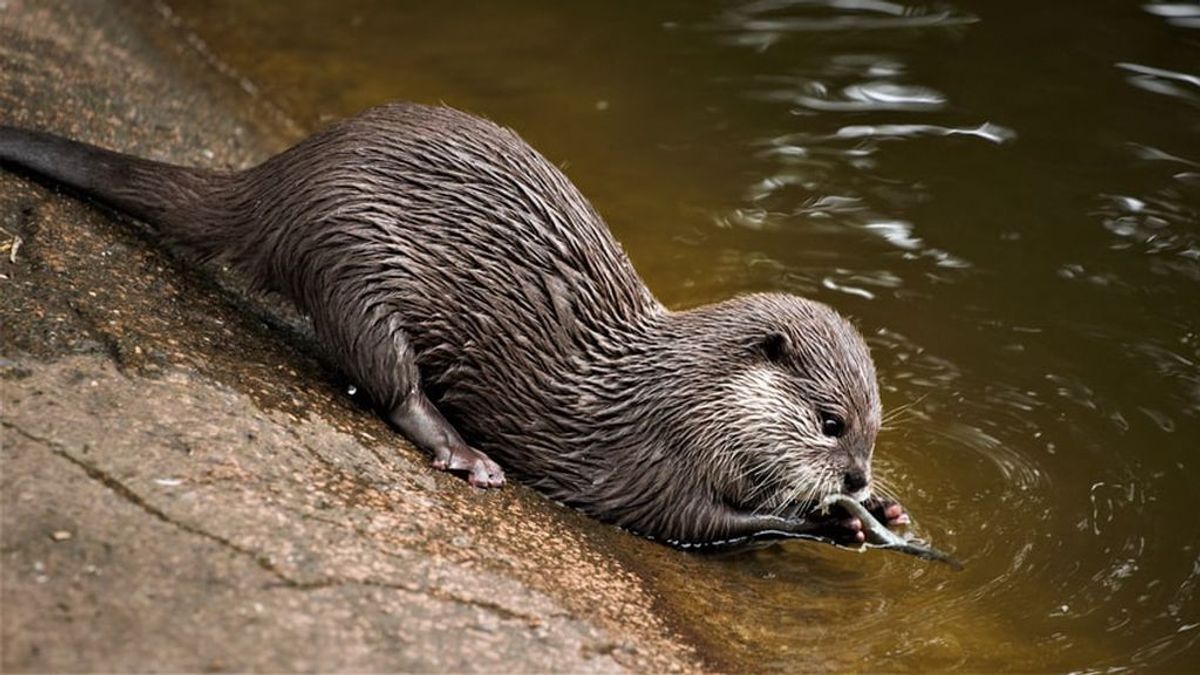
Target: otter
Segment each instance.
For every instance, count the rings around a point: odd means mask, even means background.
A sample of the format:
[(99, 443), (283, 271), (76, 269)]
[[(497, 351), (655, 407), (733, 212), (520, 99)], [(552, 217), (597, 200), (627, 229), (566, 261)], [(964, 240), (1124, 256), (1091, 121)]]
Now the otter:
[(651, 294), (597, 212), (558, 169), (506, 127), (450, 108), (395, 102), (339, 122), (257, 166), (233, 173), (167, 165), (32, 130), (0, 126), (0, 162), (61, 185), (148, 224), (167, 244), (201, 262), (220, 258), (245, 274), (257, 289), (281, 293), (307, 315), (324, 350), (405, 437), (432, 457), (433, 467), (463, 474), (478, 488), (500, 487), (507, 472), (553, 499), (641, 535), (685, 547), (727, 544), (764, 537), (816, 534), (852, 542), (865, 539), (858, 518), (819, 515), (816, 505), (832, 494), (847, 494), (891, 525), (908, 521), (900, 504), (873, 496), (870, 462), (882, 414), (875, 369), (863, 339), (850, 323), (826, 305), (788, 294), (758, 293), (684, 311), (668, 310)]

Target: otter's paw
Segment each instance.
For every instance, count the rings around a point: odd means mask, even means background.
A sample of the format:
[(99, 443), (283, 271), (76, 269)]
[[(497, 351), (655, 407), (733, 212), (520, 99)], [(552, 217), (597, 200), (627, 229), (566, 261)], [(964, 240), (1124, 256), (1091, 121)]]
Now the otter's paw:
[(482, 452), (468, 446), (463, 445), (455, 448), (444, 448), (436, 451), (432, 464), (434, 468), (445, 471), (465, 473), (469, 482), (473, 486), (483, 488), (497, 488), (502, 486), (505, 480), (503, 471), (500, 466), (490, 459)]
[(825, 538), (839, 545), (851, 545), (863, 543), (865, 539), (862, 522), (859, 518), (850, 516), (840, 509), (835, 509), (826, 514), (814, 513), (806, 518), (815, 527), (810, 534)]
[(863, 505), (872, 515), (883, 524), (889, 528), (910, 524), (910, 518), (902, 505), (897, 502), (872, 496)]

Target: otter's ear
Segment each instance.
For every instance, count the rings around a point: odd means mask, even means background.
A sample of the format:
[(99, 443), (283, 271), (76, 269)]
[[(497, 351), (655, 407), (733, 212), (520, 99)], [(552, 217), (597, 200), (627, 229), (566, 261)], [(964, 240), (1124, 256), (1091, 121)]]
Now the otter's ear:
[(773, 331), (764, 335), (757, 345), (757, 351), (767, 360), (774, 363), (783, 363), (790, 346), (788, 337), (782, 333)]

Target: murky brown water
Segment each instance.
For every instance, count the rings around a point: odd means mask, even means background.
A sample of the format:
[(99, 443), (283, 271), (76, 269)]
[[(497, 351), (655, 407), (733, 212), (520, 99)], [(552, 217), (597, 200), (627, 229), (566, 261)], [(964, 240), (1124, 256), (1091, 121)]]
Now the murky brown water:
[(1200, 528), (1196, 516), (1200, 478), (1200, 4), (1154, 1), (902, 4), (888, 0), (760, 0), (744, 3), (483, 2), (464, 4), (373, 1), (254, 3), (231, 0), (171, 0), (186, 24), (271, 100), (309, 127), (392, 98), (449, 103), (511, 125), (566, 171), (603, 213), (650, 286), (668, 305), (686, 306), (753, 290), (786, 290), (820, 299), (855, 317), (872, 342), (889, 408), (909, 410), (879, 438), (876, 469), (916, 516), (919, 532), (968, 561), (963, 573), (882, 551), (858, 555), (801, 542), (723, 558), (700, 558), (662, 549), (641, 558), (667, 602), (723, 662), (756, 669), (987, 670), (1200, 669)]

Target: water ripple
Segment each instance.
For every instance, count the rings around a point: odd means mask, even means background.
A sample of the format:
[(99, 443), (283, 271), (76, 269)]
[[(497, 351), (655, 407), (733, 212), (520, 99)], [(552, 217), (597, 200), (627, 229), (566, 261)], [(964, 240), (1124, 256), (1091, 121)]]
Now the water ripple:
[(889, 243), (896, 247), (909, 252), (914, 256), (924, 256), (932, 258), (937, 266), (941, 267), (961, 269), (971, 267), (970, 263), (945, 251), (935, 248), (926, 246), (920, 238), (913, 236), (913, 224), (901, 221), (884, 221), (882, 222), (870, 222), (865, 226), (868, 231), (876, 233)]
[(726, 41), (732, 44), (764, 50), (790, 34), (819, 32), (866, 31), (926, 28), (946, 28), (970, 24), (978, 21), (977, 17), (946, 5), (924, 6), (877, 0), (757, 0), (724, 12), (719, 18), (717, 28), (729, 32)]
[(824, 88), (814, 88), (819, 95), (798, 95), (792, 100), (797, 104), (810, 109), (820, 111), (858, 111), (881, 110), (904, 111), (937, 110), (942, 108), (946, 101), (944, 95), (925, 87), (884, 82), (867, 82), (848, 86), (842, 89), (840, 98), (832, 98)]
[(1193, 103), (1200, 102), (1200, 96), (1192, 88), (1200, 88), (1200, 77), (1185, 73), (1127, 62), (1117, 62), (1115, 66), (1132, 74), (1127, 80), (1134, 86), (1155, 93), (1170, 96)]
[(987, 121), (975, 128), (948, 127), (925, 124), (900, 124), (856, 125), (841, 127), (835, 135), (840, 138), (866, 138), (897, 139), (921, 136), (973, 136), (997, 144), (1006, 143), (1016, 138), (1016, 131)]
[(1117, 238), (1111, 246), (1115, 249), (1134, 249), (1148, 256), (1172, 256), (1178, 258), (1175, 262), (1160, 266), (1156, 269), (1177, 274), (1192, 281), (1200, 281), (1200, 231), (1196, 228), (1200, 220), (1200, 208), (1196, 206), (1200, 191), (1197, 185), (1185, 181), (1173, 180), (1152, 193), (1138, 196), (1115, 194), (1103, 194), (1098, 197), (1100, 204), (1095, 213), (1104, 229)]
[(1200, 28), (1200, 4), (1184, 2), (1153, 2), (1143, 5), (1143, 9), (1149, 13), (1166, 19), (1167, 23), (1174, 26), (1188, 28)]

